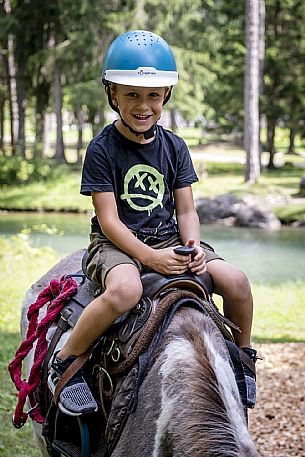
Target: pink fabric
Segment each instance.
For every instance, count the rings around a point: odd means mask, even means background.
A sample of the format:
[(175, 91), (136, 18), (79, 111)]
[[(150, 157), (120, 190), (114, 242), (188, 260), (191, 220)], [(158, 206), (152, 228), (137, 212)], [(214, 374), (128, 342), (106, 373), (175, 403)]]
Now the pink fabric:
[[(39, 386), (41, 375), (41, 366), (47, 351), (48, 343), (47, 345), (46, 335), (50, 326), (55, 320), (68, 299), (77, 291), (77, 283), (71, 278), (66, 279), (63, 276), (60, 281), (55, 279), (51, 280), (50, 285), (40, 293), (36, 301), (30, 305), (27, 315), (29, 322), (26, 338), (17, 350), (14, 359), (8, 366), (11, 378), (19, 392), (18, 397), (18, 401), (13, 418), (13, 423), (16, 428), (22, 427), (26, 422), (28, 415), (35, 421), (39, 423), (44, 423), (45, 419), (41, 412), (40, 406), (35, 404), (34, 393)], [(34, 363), (32, 367), (27, 381), (21, 379), (22, 373), (22, 362), (32, 348), (36, 339), (37, 341), (34, 356)], [(39, 310), (48, 302), (47, 312), (43, 319), (38, 323)], [(23, 411), (24, 405), (28, 396), (32, 409), (27, 413)]]

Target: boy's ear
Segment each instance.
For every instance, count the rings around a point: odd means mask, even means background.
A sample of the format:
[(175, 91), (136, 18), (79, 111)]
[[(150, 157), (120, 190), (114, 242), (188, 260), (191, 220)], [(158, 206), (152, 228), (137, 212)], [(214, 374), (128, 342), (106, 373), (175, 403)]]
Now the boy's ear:
[(166, 99), (171, 89), (170, 87), (165, 87), (164, 96), (164, 101)]
[(117, 97), (115, 87), (109, 86), (108, 89), (111, 99), (112, 103), (116, 106), (118, 105)]

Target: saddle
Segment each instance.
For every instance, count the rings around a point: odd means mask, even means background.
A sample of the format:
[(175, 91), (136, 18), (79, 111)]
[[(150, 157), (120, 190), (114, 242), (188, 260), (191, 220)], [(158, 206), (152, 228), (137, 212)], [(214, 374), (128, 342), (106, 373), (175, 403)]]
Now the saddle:
[[(69, 436), (75, 437), (75, 425), (72, 419), (59, 411), (54, 403), (50, 402), (50, 393), (46, 387), (49, 362), (63, 334), (70, 328), (74, 327), (85, 307), (102, 292), (100, 287), (84, 276), (82, 272), (71, 275), (78, 283), (77, 292), (62, 309), (55, 333), (49, 345), (43, 368), (40, 396), (44, 398), (45, 409), (48, 415), (43, 430), (50, 456), (55, 448), (66, 455), (81, 456), (89, 455), (83, 449), (84, 441), (91, 441), (90, 448), (91, 453), (99, 448), (99, 455), (110, 455), (120, 436), (130, 414), (136, 408), (138, 391), (147, 371), (151, 358), (174, 314), (181, 306), (191, 306), (206, 314), (215, 322), (228, 344), (229, 351), (233, 353), (234, 340), (230, 329), (239, 329), (219, 312), (212, 299), (213, 286), (211, 278), (207, 273), (201, 276), (195, 276), (190, 273), (178, 276), (164, 276), (155, 272), (147, 272), (142, 275), (143, 295), (139, 303), (130, 311), (119, 318), (95, 345), (88, 354), (86, 365), (87, 381), (100, 407), (100, 421), (85, 416), (77, 418), (76, 428), (81, 428), (82, 437), (88, 435), (88, 439), (72, 446), (74, 450), (69, 452), (72, 444), (66, 441), (67, 431), (67, 423), (69, 423)], [(239, 381), (241, 396), (245, 394), (246, 388), (243, 382)], [(102, 427), (105, 431), (104, 436), (99, 432)]]

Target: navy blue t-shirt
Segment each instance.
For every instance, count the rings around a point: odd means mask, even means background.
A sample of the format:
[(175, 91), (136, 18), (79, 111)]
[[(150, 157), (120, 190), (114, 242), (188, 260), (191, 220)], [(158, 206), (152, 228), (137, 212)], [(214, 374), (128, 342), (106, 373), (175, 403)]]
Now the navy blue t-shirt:
[[(90, 196), (92, 192), (110, 192), (114, 193), (120, 219), (128, 228), (134, 231), (147, 228), (154, 228), (173, 223), (174, 207), (173, 190), (191, 185), (198, 180), (185, 142), (179, 137), (157, 125), (156, 136), (149, 144), (139, 144), (124, 137), (118, 130), (114, 123), (106, 127), (91, 141), (87, 149), (82, 173), (81, 194)], [(92, 231), (100, 231), (96, 215), (92, 220)]]

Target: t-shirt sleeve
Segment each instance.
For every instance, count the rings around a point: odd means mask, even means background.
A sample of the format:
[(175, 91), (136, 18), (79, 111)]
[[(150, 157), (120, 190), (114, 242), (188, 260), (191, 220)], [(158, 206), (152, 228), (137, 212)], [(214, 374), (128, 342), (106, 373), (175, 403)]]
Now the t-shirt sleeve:
[(99, 146), (95, 143), (91, 142), (88, 147), (86, 153), (82, 173), (81, 185), (80, 192), (82, 195), (91, 196), (91, 192), (113, 192), (113, 186), (111, 178), (112, 174), (110, 169), (109, 160), (107, 160), (107, 155), (105, 151)]
[(185, 142), (181, 138), (181, 143), (180, 147), (178, 151), (178, 163), (177, 174), (175, 182), (174, 188), (181, 188), (189, 186), (198, 181), (198, 178), (193, 165), (190, 154), (189, 150)]

